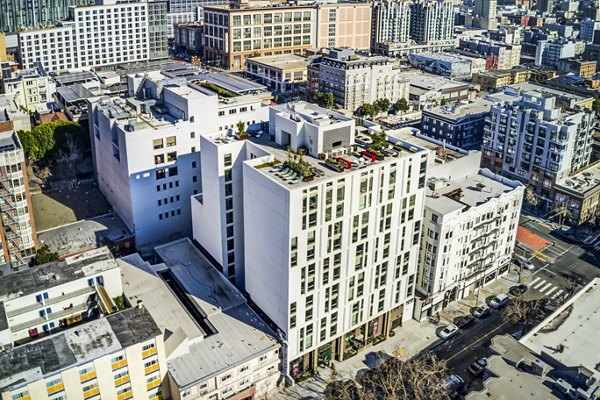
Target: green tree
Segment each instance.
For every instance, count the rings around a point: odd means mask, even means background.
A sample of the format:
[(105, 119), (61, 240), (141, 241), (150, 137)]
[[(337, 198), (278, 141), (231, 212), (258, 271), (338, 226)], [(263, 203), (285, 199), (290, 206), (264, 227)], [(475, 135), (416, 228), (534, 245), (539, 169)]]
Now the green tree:
[(358, 115), (361, 116), (369, 116), (373, 117), (377, 112), (377, 111), (373, 104), (367, 103), (362, 104), (357, 110)]
[(249, 137), (248, 136), (246, 129), (246, 124), (242, 121), (240, 120), (236, 125), (237, 130), (236, 135), (236, 136), (241, 139)]
[(42, 265), (48, 263), (59, 260), (59, 256), (57, 252), (52, 252), (47, 245), (43, 245), (45, 246), (40, 247), (37, 252), (32, 261), (32, 266)]
[(405, 98), (401, 98), (395, 103), (395, 107), (398, 111), (405, 112), (409, 110), (410, 108), (410, 107), (407, 100)]
[(325, 107), (328, 108), (332, 108), (334, 104), (334, 96), (332, 92), (327, 92), (325, 96)]
[(390, 109), (391, 105), (391, 101), (386, 98), (379, 98), (381, 99), (377, 99), (374, 103), (374, 105), (379, 112), (386, 112)]
[(334, 98), (333, 93), (329, 92), (325, 93), (320, 91), (315, 94), (314, 99), (314, 100), (318, 105), (322, 107), (329, 108), (333, 107), (334, 102)]
[(42, 160), (48, 157), (56, 157), (63, 153), (71, 153), (75, 151), (81, 151), (89, 149), (90, 145), (90, 140), (86, 129), (76, 123), (68, 121), (56, 121), (36, 126), (32, 131), (22, 131), (18, 132), (26, 157), (33, 162)]

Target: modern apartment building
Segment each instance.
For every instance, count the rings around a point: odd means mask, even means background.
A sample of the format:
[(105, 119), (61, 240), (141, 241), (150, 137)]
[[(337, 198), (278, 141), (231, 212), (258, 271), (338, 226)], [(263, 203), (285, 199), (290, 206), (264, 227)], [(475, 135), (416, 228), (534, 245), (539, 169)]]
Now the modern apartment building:
[(454, 2), (450, 0), (414, 0), (411, 6), (410, 30), (412, 39), (419, 43), (428, 43), (446, 40), (453, 38), (454, 20)]
[(1, 221), (0, 232), (1, 247), (0, 252), (0, 264), (9, 264), (14, 269), (26, 267), (38, 246), (27, 179), (26, 167), (23, 148), (15, 130), (0, 132), (0, 200)]
[(162, 399), (162, 385), (166, 375), (167, 367), (162, 333), (148, 312), (142, 307), (129, 309), (61, 331), (46, 338), (22, 345), (11, 350), (0, 353), (0, 395), (3, 400), (21, 399), (28, 400), (87, 399), (105, 398), (118, 399)]
[(372, 36), (373, 44), (381, 42), (391, 42), (404, 43), (410, 41), (410, 26), (411, 10), (410, 6), (411, 2), (407, 0), (387, 0), (385, 1), (376, 1), (373, 5), (373, 31)]
[(89, 69), (94, 67), (164, 58), (168, 57), (167, 47), (167, 21), (164, 17), (165, 2), (142, 1), (121, 3), (116, 0), (98, 0), (95, 5), (75, 7), (69, 8), (69, 19), (58, 22), (58, 26), (40, 29), (32, 29), (19, 32), (21, 67), (32, 68), (36, 62), (41, 63), (47, 71), (61, 71), (71, 69)]
[[(200, 151), (200, 136), (205, 133), (234, 128), (240, 121), (249, 127), (259, 125), (267, 118), (268, 108), (263, 105), (264, 95), (236, 95), (226, 89), (231, 98), (217, 95), (218, 84), (236, 83), (234, 78), (219, 74), (211, 84), (211, 73), (189, 84), (185, 78), (170, 78), (160, 72), (129, 76), (129, 97), (125, 99), (119, 98), (94, 98), (90, 105), (90, 129), (92, 133), (92, 148), (99, 187), (109, 202), (135, 236), (137, 248), (148, 249), (154, 245), (191, 234), (190, 197), (200, 192), (201, 184)], [(250, 86), (248, 90), (260, 90), (260, 85)]]
[(497, 0), (474, 0), (473, 15), (474, 16), (473, 21), (474, 26), (477, 27), (488, 30), (492, 30), (497, 28), (498, 23), (496, 18), (497, 12)]
[(587, 109), (558, 108), (559, 96), (539, 86), (532, 89), (513, 96), (500, 95), (498, 104), (493, 106), (484, 126), (482, 166), (490, 169), (495, 172), (529, 185), (534, 191), (539, 200), (539, 206), (544, 209), (550, 209), (554, 200), (554, 188), (556, 181), (567, 177), (588, 165), (590, 159), (592, 138), (595, 122), (594, 113)]
[(356, 54), (352, 49), (332, 49), (319, 65), (319, 90), (326, 93), (331, 92), (334, 97), (334, 104), (347, 110), (354, 111), (364, 103), (373, 103), (376, 99), (386, 98), (393, 103), (402, 98), (408, 99), (409, 83), (399, 69), (395, 68), (390, 59), (380, 56), (367, 57)]
[(19, 106), (32, 112), (37, 111), (38, 107), (43, 110), (47, 110), (47, 103), (52, 102), (52, 96), (56, 89), (55, 85), (44, 69), (42, 65), (37, 63), (33, 69), (12, 71), (8, 70), (1, 82), (3, 93), (9, 94), (13, 94), (13, 100)]
[(461, 104), (433, 107), (422, 111), (422, 116), (420, 128), (422, 134), (426, 136), (459, 148), (467, 150), (479, 150), (482, 142), (483, 134), (483, 126), (493, 104), (490, 100), (477, 99)]
[(329, 3), (325, 2), (316, 4), (316, 39), (315, 46), (318, 48), (331, 48), (336, 47), (367, 51), (370, 49), (371, 39), (372, 4), (369, 2), (335, 2)]
[(523, 195), (526, 186), (516, 182), (479, 168), (481, 153), (472, 151), (468, 156), (430, 168), (425, 207), (417, 283), (417, 297), (414, 316), (417, 320), (434, 315), (449, 304), (477, 291), (481, 287), (498, 279), (508, 272), (511, 264)]
[(119, 260), (124, 281), (125, 294), (131, 303), (141, 302), (152, 316), (165, 336), (166, 359), (168, 363), (168, 372), (164, 386), (169, 390), (162, 393), (175, 400), (197, 399), (201, 400), (233, 398), (238, 399), (264, 398), (276, 391), (280, 375), (279, 369), (281, 346), (274, 333), (247, 304), (243, 295), (215, 269), (188, 238), (156, 247), (161, 264), (149, 265), (137, 253)]
[(316, 9), (311, 5), (299, 6), (288, 6), (283, 4), (266, 7), (248, 7), (234, 8), (211, 6), (204, 8), (204, 56), (205, 62), (212, 63), (227, 69), (240, 70), (244, 69), (246, 59), (255, 55), (265, 56), (283, 54), (302, 54), (307, 49), (315, 45), (316, 25)]
[(112, 299), (122, 294), (122, 288), (118, 265), (108, 249), (104, 247), (70, 257), (64, 260), (26, 269), (0, 277), (1, 328), (0, 333), (0, 346), (10, 346), (26, 342), (55, 333), (65, 327), (102, 314), (109, 314), (113, 312), (114, 303)]
[(33, 4), (27, 0), (1, 0), (0, 3), (0, 31), (5, 32), (16, 32), (21, 28), (36, 27), (52, 25), (57, 21), (65, 19), (68, 15), (69, 7), (79, 5), (86, 5), (93, 4), (95, 0), (38, 0)]

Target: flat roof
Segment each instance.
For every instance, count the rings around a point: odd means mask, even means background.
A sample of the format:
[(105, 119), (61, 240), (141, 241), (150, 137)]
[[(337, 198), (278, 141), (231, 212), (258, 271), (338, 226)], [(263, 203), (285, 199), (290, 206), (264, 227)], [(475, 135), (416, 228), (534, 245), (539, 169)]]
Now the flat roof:
[[(509, 180), (500, 176), (495, 175), (486, 169), (480, 169), (473, 173), (469, 174), (459, 179), (448, 180), (441, 177), (435, 176), (435, 172), (431, 170), (429, 182), (437, 182), (445, 185), (435, 190), (427, 189), (426, 207), (442, 215), (454, 212), (458, 210), (479, 206), (500, 195), (514, 190), (517, 185), (516, 181), (512, 187), (507, 184)], [(432, 196), (435, 192), (436, 196)]]
[(104, 215), (85, 220), (81, 220), (74, 223), (61, 226), (38, 233), (38, 237), (41, 243), (48, 246), (50, 250), (58, 253), (60, 257), (63, 257), (89, 250), (102, 246), (104, 241), (118, 242), (125, 239), (129, 238), (133, 235), (119, 217), (114, 213)]
[(404, 127), (399, 129), (387, 130), (386, 132), (388, 136), (393, 137), (406, 142), (413, 143), (422, 148), (435, 152), (440, 162), (444, 162), (451, 161), (458, 158), (461, 158), (467, 155), (466, 151), (458, 148), (454, 149), (450, 146), (439, 143), (434, 139), (428, 137), (420, 133), (419, 129), (411, 127)]
[(203, 80), (240, 95), (246, 94), (257, 91), (266, 91), (267, 87), (263, 85), (244, 78), (238, 75), (232, 73), (218, 72), (210, 72), (197, 75), (196, 79)]
[[(155, 270), (168, 269), (182, 287), (197, 309), (201, 311), (217, 332), (206, 336), (201, 340), (188, 340), (188, 352), (178, 352), (176, 356), (168, 359), (169, 371), (179, 387), (183, 388), (205, 380), (253, 359), (279, 346), (275, 334), (248, 305), (244, 297), (204, 256), (189, 239), (185, 238), (155, 248), (156, 252), (164, 264), (153, 266)], [(166, 297), (166, 292), (161, 289), (158, 296), (166, 303), (161, 306), (156, 299), (149, 311), (159, 318), (171, 309), (177, 309), (177, 315), (187, 314), (175, 296)], [(147, 274), (143, 284), (149, 286), (141, 290), (124, 285), (126, 293), (136, 293), (145, 303), (148, 296), (155, 296), (152, 287), (164, 287), (164, 282), (157, 275)], [(181, 326), (177, 318), (171, 318), (173, 325), (168, 322), (161, 322), (167, 330), (173, 332)], [(184, 332), (193, 331), (188, 318), (184, 317)]]
[(424, 114), (430, 114), (449, 120), (458, 120), (470, 116), (480, 114), (488, 114), (494, 102), (479, 98), (464, 104), (441, 106), (431, 108), (423, 111)]
[(93, 80), (97, 80), (97, 76), (93, 72), (89, 71), (83, 71), (79, 72), (68, 72), (60, 74), (54, 75), (53, 78), (57, 84), (62, 85), (69, 85), (75, 83), (79, 83), (88, 81)]
[(571, 176), (561, 180), (556, 184), (556, 188), (576, 193), (579, 195), (584, 195), (588, 193), (593, 193), (600, 190), (600, 161), (598, 161), (593, 164)]
[(402, 76), (410, 81), (410, 86), (422, 89), (431, 90), (438, 90), (451, 89), (463, 87), (467, 87), (470, 85), (468, 83), (460, 82), (439, 76), (421, 73), (409, 73)]
[(74, 83), (67, 86), (60, 86), (56, 88), (56, 92), (62, 97), (66, 103), (72, 103), (77, 101), (81, 101), (94, 96), (94, 94), (86, 87), (79, 83)]
[(517, 90), (526, 92), (530, 91), (541, 92), (541, 93), (569, 99), (574, 100), (577, 102), (584, 101), (589, 99), (593, 96), (583, 96), (571, 93), (556, 89), (543, 85), (530, 82), (523, 82), (506, 86), (509, 88), (513, 88)]
[[(544, 353), (566, 366), (583, 366), (591, 371), (595, 371), (600, 378), (600, 372), (597, 368), (600, 363), (600, 351), (598, 351), (598, 333), (600, 329), (600, 278), (595, 278), (552, 315), (521, 339), (522, 343), (536, 353), (540, 354)], [(561, 345), (567, 350), (561, 352), (552, 351)]]
[(29, 268), (6, 275), (0, 276), (0, 301), (7, 301), (24, 296), (40, 292), (63, 284), (118, 267), (117, 263), (107, 247), (91, 250), (76, 256), (68, 257), (64, 260)]
[(5, 152), (14, 151), (22, 147), (21, 146), (17, 134), (14, 130), (0, 132), (0, 153)]
[(77, 366), (135, 344), (141, 343), (160, 335), (161, 333), (151, 315), (143, 308), (134, 307), (78, 326), (52, 335), (47, 338), (39, 340), (16, 347), (10, 351), (0, 353), (0, 391), (9, 390), (15, 386), (19, 387), (33, 382), (68, 368)]
[(292, 54), (284, 54), (282, 55), (276, 55), (250, 58), (246, 61), (253, 63), (262, 64), (268, 66), (272, 68), (280, 69), (285, 71), (290, 70), (301, 70), (306, 69), (308, 64), (310, 60), (304, 57)]

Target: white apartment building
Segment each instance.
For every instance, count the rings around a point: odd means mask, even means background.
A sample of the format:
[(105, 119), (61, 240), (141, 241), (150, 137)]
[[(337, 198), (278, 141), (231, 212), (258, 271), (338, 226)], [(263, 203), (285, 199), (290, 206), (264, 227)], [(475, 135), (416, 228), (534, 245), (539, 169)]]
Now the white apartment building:
[(332, 49), (319, 65), (319, 91), (324, 92), (331, 92), (334, 96), (334, 102), (337, 106), (353, 112), (364, 103), (372, 103), (379, 98), (386, 98), (393, 103), (402, 98), (408, 100), (409, 94), (409, 81), (405, 79), (400, 70), (395, 68), (388, 58), (379, 56), (367, 57), (357, 55), (351, 49)]
[(4, 322), (0, 334), (0, 345), (11, 345), (50, 334), (57, 330), (92, 316), (97, 311), (95, 307), (100, 306), (100, 311), (106, 314), (113, 311), (113, 298), (122, 294), (121, 281), (117, 265), (108, 248), (104, 247), (64, 259), (65, 260), (23, 270), (0, 277), (0, 302), (1, 306), (0, 320)]
[(570, 41), (563, 38), (557, 38), (559, 39), (547, 40), (541, 40), (537, 43), (535, 59), (535, 65), (539, 66), (541, 65), (556, 68), (560, 59), (571, 58), (582, 54), (585, 48), (585, 43), (581, 41)]
[(168, 372), (165, 384), (164, 398), (176, 400), (197, 400), (263, 398), (277, 390), (277, 383), (280, 378), (279, 367), (281, 346), (276, 339), (274, 333), (247, 304), (244, 296), (215, 269), (190, 240), (186, 238), (157, 247), (156, 251), (162, 263), (154, 265), (144, 262), (137, 253), (119, 260), (124, 281), (125, 293), (131, 303), (141, 302), (158, 324), (160, 329), (165, 335), (165, 356), (168, 363)]
[[(243, 238), (245, 291), (278, 328), (285, 339), (283, 372), (293, 379), (334, 359), (341, 360), (351, 356), (367, 344), (384, 340), (389, 331), (412, 317), (413, 304), (428, 152), (417, 146), (393, 139), (363, 148), (355, 143), (355, 120), (305, 102), (297, 102), (271, 108), (269, 132), (242, 142), (226, 135), (211, 137), (216, 146), (225, 148), (211, 157), (218, 166), (233, 164), (233, 186), (242, 188)], [(217, 195), (202, 192), (204, 204)], [(213, 220), (206, 220), (205, 227), (213, 226)], [(195, 240), (204, 245), (194, 230)], [(235, 191), (231, 205), (236, 206)], [(296, 157), (298, 150), (305, 155)]]
[(37, 64), (34, 68), (29, 70), (7, 71), (7, 74), (2, 81), (3, 92), (7, 94), (12, 94), (14, 102), (21, 107), (31, 111), (43, 110), (47, 110), (47, 103), (52, 102), (52, 96), (56, 89), (55, 85), (46, 72), (41, 64)]
[(3, 400), (21, 399), (26, 400), (93, 399), (149, 399), (156, 400), (162, 398), (163, 391), (162, 386), (165, 379), (167, 366), (164, 354), (163, 335), (146, 309), (135, 307), (50, 335), (46, 338), (31, 342), (0, 353), (0, 395)]
[(373, 44), (378, 43), (386, 42), (405, 43), (410, 41), (410, 20), (411, 16), (410, 1), (406, 0), (385, 0), (373, 2), (373, 28), (372, 40)]
[(481, 153), (474, 152), (462, 158), (440, 165), (436, 165), (430, 169), (425, 207), (417, 283), (417, 298), (414, 317), (418, 320), (434, 315), (452, 302), (462, 299), (481, 287), (498, 279), (509, 271), (516, 238), (516, 234), (525, 185), (521, 184), (479, 168)]
[(249, 127), (258, 125), (267, 118), (268, 108), (262, 104), (264, 95), (246, 95), (223, 98), (201, 84), (187, 83), (186, 78), (169, 78), (159, 72), (129, 77), (129, 99), (96, 98), (91, 101), (90, 108), (92, 116), (90, 123), (93, 141), (92, 146), (99, 187), (113, 207), (136, 237), (136, 246), (147, 249), (156, 244), (175, 239), (191, 234), (190, 197), (200, 192), (201, 185), (200, 150), (200, 136), (208, 132), (234, 128), (240, 121)]
[[(0, 225), (0, 265), (10, 265), (12, 269), (26, 268), (29, 261), (34, 255), (38, 245), (28, 185), (25, 158), (22, 145), (16, 131), (11, 129), (0, 133), (0, 210), (1, 214)], [(12, 121), (3, 121), (0, 117), (0, 127), (2, 122), (14, 127)]]
[[(141, 61), (157, 58), (164, 58), (166, 49), (167, 33), (167, 20), (154, 15), (164, 9), (146, 1), (132, 2), (120, 2), (116, 0), (97, 0), (96, 5), (69, 7), (69, 19), (59, 22), (57, 27), (19, 32), (21, 67), (32, 68), (36, 62), (40, 62), (48, 71), (83, 70), (94, 67)], [(159, 25), (164, 25), (164, 30), (158, 29)], [(148, 34), (152, 30), (152, 37)]]
[(567, 177), (589, 164), (593, 131), (596, 120), (592, 111), (585, 109), (574, 110), (568, 109), (564, 110), (558, 107), (559, 95), (538, 86), (514, 96), (502, 94), (489, 97), (500, 101), (493, 106), (484, 126), (482, 150), (482, 166), (500, 174), (528, 185), (533, 189), (539, 200), (540, 207), (547, 208), (551, 206), (554, 198), (554, 186), (556, 181)]

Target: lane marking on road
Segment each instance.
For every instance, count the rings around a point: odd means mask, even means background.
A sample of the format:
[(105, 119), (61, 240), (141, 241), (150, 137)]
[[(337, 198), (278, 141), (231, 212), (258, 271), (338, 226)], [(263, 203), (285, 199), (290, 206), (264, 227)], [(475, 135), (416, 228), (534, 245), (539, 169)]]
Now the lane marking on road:
[(547, 283), (546, 281), (542, 279), (539, 283), (534, 286), (533, 289), (537, 289), (536, 290), (542, 287), (543, 286)]
[(550, 291), (547, 292), (546, 295), (549, 296), (556, 290), (559, 289), (555, 286), (553, 286)]
[(557, 298), (563, 291), (562, 289), (560, 290), (553, 295), (552, 298), (553, 299)]
[(548, 283), (548, 284), (539, 289), (540, 292), (545, 293), (546, 290), (552, 286), (552, 283)]
[(486, 334), (475, 341), (466, 346), (460, 351), (451, 356), (450, 358), (446, 359), (446, 362), (448, 362), (457, 356), (470, 348), (479, 342), (485, 339), (485, 338), (499, 329), (503, 326), (507, 324), (512, 321), (506, 321), (501, 324), (487, 333)]
[(536, 277), (531, 283), (530, 281), (530, 286), (534, 285), (537, 281), (541, 279), (540, 277)]

